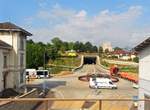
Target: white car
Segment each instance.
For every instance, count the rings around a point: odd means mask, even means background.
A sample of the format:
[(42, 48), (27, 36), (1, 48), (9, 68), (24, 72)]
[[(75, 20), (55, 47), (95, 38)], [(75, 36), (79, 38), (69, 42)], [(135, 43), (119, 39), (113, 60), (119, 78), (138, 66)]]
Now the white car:
[(37, 72), (37, 78), (49, 78), (49, 71), (47, 70), (39, 70), (35, 71)]
[(110, 79), (106, 78), (90, 78), (89, 85), (90, 88), (100, 89), (101, 88), (116, 89), (117, 89), (117, 86), (114, 84), (113, 83)]
[(37, 69), (26, 69), (26, 80), (29, 76), (29, 78), (36, 78), (36, 73), (37, 75), (36, 70)]

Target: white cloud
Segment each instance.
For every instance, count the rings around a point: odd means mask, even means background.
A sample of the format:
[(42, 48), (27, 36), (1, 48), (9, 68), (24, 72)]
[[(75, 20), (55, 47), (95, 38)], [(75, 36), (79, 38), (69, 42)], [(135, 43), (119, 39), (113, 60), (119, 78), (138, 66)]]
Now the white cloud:
[(87, 12), (84, 10), (82, 10), (76, 14), (76, 17), (86, 17)]
[[(32, 38), (36, 40), (36, 41), (40, 41), (49, 42), (52, 38), (57, 36), (64, 40), (75, 41), (89, 41), (98, 45), (104, 41), (111, 41), (116, 47), (116, 45), (121, 46), (133, 46), (139, 39), (139, 37), (135, 36), (135, 33), (138, 33), (138, 35), (144, 35), (139, 33), (141, 33), (150, 32), (150, 28), (145, 31), (145, 27), (141, 30), (135, 25), (137, 21), (138, 16), (139, 18), (142, 13), (142, 7), (138, 6), (134, 6), (130, 7), (127, 11), (120, 13), (116, 13), (112, 12), (108, 9), (100, 11), (97, 15), (91, 17), (88, 16), (86, 11), (84, 10), (78, 11), (67, 9), (60, 7), (58, 4), (49, 10), (42, 10), (40, 11), (35, 15), (33, 17), (29, 23), (34, 26), (31, 29), (35, 37)], [(43, 23), (43, 24), (38, 27), (38, 22), (39, 24)]]

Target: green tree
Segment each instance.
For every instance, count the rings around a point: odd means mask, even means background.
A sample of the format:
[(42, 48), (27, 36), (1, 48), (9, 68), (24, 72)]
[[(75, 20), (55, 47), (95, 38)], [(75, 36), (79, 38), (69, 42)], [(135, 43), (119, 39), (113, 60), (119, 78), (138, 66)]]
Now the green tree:
[(109, 53), (109, 50), (107, 49), (105, 49), (105, 53)]
[(58, 52), (55, 46), (50, 44), (47, 44), (47, 45), (41, 42), (36, 43), (31, 40), (27, 41), (27, 46), (26, 51), (27, 49), (27, 68), (37, 68), (41, 66), (44, 66), (46, 62), (47, 63), (49, 60), (49, 59), (54, 60), (59, 56), (58, 53)]
[(73, 42), (69, 42), (68, 45), (68, 49), (70, 50), (74, 49), (74, 43)]
[(44, 61), (43, 63), (44, 56), (43, 52), (44, 54), (44, 49), (45, 45), (42, 43), (35, 43), (30, 40), (28, 41), (27, 42), (27, 50), (26, 48), (27, 52), (27, 68), (38, 68), (39, 66), (43, 66), (43, 65)]
[(56, 47), (57, 51), (59, 51), (62, 45), (62, 41), (57, 37), (56, 37), (51, 40), (52, 44), (52, 45)]
[(92, 48), (92, 52), (98, 52), (98, 50), (97, 46), (93, 46)]
[(85, 51), (87, 52), (91, 52), (92, 50), (92, 44), (90, 42), (86, 42), (84, 45)]
[(133, 61), (137, 63), (139, 63), (139, 59), (140, 58), (136, 57), (132, 59), (134, 60)]
[(54, 61), (57, 57), (59, 57), (58, 51), (57, 50), (55, 46), (51, 46), (51, 48), (46, 50), (49, 52), (47, 52), (48, 56), (48, 60), (49, 59)]
[(99, 50), (99, 56), (102, 56), (103, 50), (103, 49), (100, 45)]
[(74, 44), (74, 48), (73, 46), (74, 50), (76, 50), (78, 52), (80, 52), (80, 42), (78, 41), (77, 40)]
[(119, 50), (123, 50), (123, 49), (119, 47), (115, 47), (114, 50), (114, 51)]

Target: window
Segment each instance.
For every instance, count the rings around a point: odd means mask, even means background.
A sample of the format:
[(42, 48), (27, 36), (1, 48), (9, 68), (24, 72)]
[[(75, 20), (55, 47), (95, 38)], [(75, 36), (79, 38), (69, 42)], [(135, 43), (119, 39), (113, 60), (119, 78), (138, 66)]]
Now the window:
[(20, 50), (24, 50), (24, 38), (20, 37)]
[(8, 56), (4, 55), (4, 59), (3, 66), (5, 69), (7, 66), (7, 57)]
[(109, 84), (113, 85), (112, 81), (111, 83), (110, 81)]
[(24, 64), (24, 54), (22, 52), (20, 55), (20, 66), (22, 67)]

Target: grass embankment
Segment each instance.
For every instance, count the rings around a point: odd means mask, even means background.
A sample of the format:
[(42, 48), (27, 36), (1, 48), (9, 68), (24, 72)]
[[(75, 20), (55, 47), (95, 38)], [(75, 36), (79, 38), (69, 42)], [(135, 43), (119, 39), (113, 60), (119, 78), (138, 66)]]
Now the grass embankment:
[(70, 71), (74, 68), (78, 67), (80, 64), (80, 60), (82, 60), (78, 57), (61, 57), (59, 58), (58, 58), (54, 61), (49, 61), (48, 65), (50, 65), (47, 67), (51, 68), (50, 72), (52, 73), (50, 74), (56, 74), (61, 72), (62, 71)]
[[(118, 68), (119, 66), (120, 72), (128, 72), (130, 74), (138, 74), (138, 67), (127, 65), (123, 65), (117, 64)], [(109, 69), (113, 64), (111, 64), (105, 61), (101, 60), (101, 64), (107, 68)], [(115, 65), (116, 65), (116, 64), (115, 63)]]

